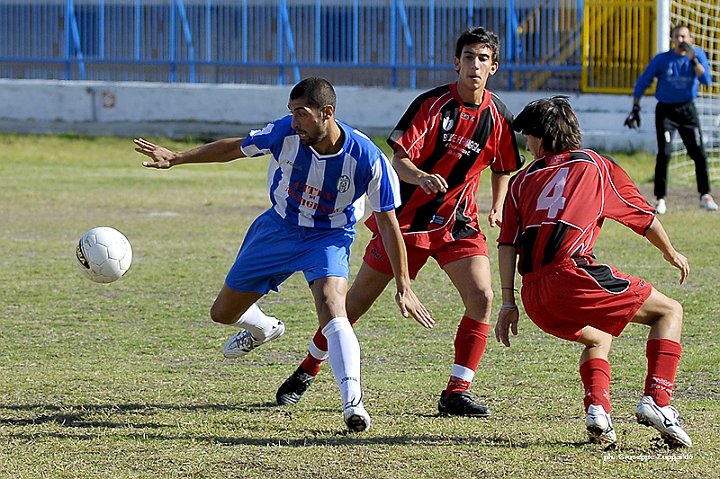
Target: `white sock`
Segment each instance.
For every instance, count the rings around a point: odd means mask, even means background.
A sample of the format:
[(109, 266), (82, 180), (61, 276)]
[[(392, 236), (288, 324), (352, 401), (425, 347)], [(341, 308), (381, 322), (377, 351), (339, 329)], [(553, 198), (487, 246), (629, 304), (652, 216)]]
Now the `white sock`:
[(265, 315), (259, 307), (255, 304), (252, 304), (246, 311), (232, 326), (240, 326), (249, 331), (257, 341), (264, 341), (272, 329), (278, 324), (278, 320), (276, 318)]
[(347, 318), (343, 317), (335, 317), (321, 330), (328, 342), (328, 349), (329, 361), (343, 400), (344, 408), (358, 405), (362, 403), (362, 393), (360, 381), (360, 346), (354, 331)]

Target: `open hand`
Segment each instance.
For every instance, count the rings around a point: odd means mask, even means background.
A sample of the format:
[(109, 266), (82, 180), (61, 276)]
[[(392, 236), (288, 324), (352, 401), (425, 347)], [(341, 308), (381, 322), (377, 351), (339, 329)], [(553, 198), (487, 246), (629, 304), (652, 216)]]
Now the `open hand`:
[(404, 291), (398, 291), (395, 296), (396, 302), (400, 308), (402, 316), (406, 318), (412, 316), (419, 324), (428, 329), (434, 326), (435, 322), (431, 314), (423, 304), (419, 300), (415, 294), (410, 288)]
[(437, 174), (428, 174), (418, 179), (418, 185), (428, 194), (435, 194), (439, 192), (446, 192), (448, 187), (447, 181), (441, 176)]
[(510, 331), (515, 337), (518, 333), (519, 312), (517, 308), (513, 309), (507, 309), (501, 308), (495, 328), (496, 339), (508, 348), (510, 346), (509, 335)]
[(501, 227), (502, 225), (502, 213), (497, 211), (494, 209), (492, 209), (489, 214), (488, 217), (488, 222), (490, 227), (493, 228), (497, 226), (497, 227)]
[(177, 157), (177, 153), (159, 145), (157, 145), (142, 138), (137, 138), (133, 140), (135, 147), (135, 151), (148, 157), (153, 161), (143, 161), (142, 165), (149, 168), (166, 169), (174, 165), (173, 160)]

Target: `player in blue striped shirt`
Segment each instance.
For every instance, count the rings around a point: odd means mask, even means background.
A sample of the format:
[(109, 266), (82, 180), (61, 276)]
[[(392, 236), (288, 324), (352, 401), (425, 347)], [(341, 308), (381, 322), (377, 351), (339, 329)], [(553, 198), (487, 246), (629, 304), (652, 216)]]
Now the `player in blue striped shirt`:
[(260, 345), (284, 334), (284, 323), (266, 315), (254, 303), (271, 290), (278, 291), (280, 284), (295, 272), (303, 272), (313, 294), (321, 328), (328, 341), (329, 360), (343, 399), (345, 424), (352, 431), (363, 431), (369, 429), (371, 420), (363, 405), (360, 381), (360, 347), (354, 332), (347, 318), (345, 303), (349, 272), (348, 259), (355, 232), (354, 224), (363, 217), (365, 196), (378, 221), (383, 241), (391, 257), (397, 289), (396, 300), (404, 317), (412, 316), (425, 327), (433, 326), (433, 319), (411, 289), (405, 248), (395, 213), (400, 201), (398, 178), (382, 151), (362, 133), (335, 119), (336, 97), (332, 84), (323, 79), (314, 77), (303, 80), (292, 89), (288, 106), (291, 114), (268, 124), (264, 129), (251, 131), (246, 138), (227, 138), (183, 152), (175, 152), (140, 138), (135, 140), (136, 151), (149, 157), (142, 166), (162, 169), (189, 163), (225, 162), (244, 157), (270, 155), (268, 182), (272, 207), (258, 217), (250, 227), (222, 288), (211, 309), (211, 318), (218, 323), (242, 326), (242, 330), (227, 342), (224, 350), (227, 357), (243, 356)]

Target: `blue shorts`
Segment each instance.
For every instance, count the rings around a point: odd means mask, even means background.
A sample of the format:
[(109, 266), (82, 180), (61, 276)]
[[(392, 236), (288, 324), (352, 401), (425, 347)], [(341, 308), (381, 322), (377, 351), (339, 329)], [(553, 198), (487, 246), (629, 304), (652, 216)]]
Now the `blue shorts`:
[(226, 285), (236, 291), (266, 294), (271, 290), (278, 291), (280, 284), (294, 273), (302, 271), (309, 284), (319, 278), (332, 277), (343, 277), (348, 279), (350, 248), (355, 236), (354, 230), (309, 228), (290, 224), (270, 208), (254, 221), (247, 233), (236, 258), (226, 277)]

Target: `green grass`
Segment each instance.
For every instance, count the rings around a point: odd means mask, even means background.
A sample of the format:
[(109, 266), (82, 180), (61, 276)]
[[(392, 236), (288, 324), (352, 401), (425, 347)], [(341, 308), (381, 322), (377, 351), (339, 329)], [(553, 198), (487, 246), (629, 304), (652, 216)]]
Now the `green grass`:
[[(599, 258), (650, 281), (685, 305), (684, 354), (678, 375), (675, 402), (696, 445), (690, 450), (674, 453), (658, 442), (654, 431), (636, 424), (633, 413), (644, 380), (646, 328), (631, 325), (615, 343), (612, 355), (614, 416), (621, 445), (612, 453), (586, 443), (577, 363), (580, 347), (543, 334), (524, 316), (520, 332), (508, 350), (491, 339), (473, 388), (495, 411), (488, 420), (437, 417), (436, 402), (450, 371), (453, 337), (462, 309), (457, 293), (434, 263), (425, 267), (415, 287), (439, 324), (429, 331), (399, 317), (390, 294), (383, 295), (356, 329), (363, 349), (363, 383), (374, 428), (363, 434), (345, 434), (337, 389), (328, 367), (296, 407), (273, 407), (275, 389), (300, 361), (317, 321), (303, 276), (295, 274), (280, 291), (262, 300), (264, 310), (286, 321), (286, 335), (239, 362), (223, 360), (220, 347), (235, 330), (210, 323), (208, 311), (250, 221), (269, 204), (264, 184), (266, 161), (252, 159), (227, 165), (187, 166), (164, 172), (143, 169), (129, 139), (0, 135), (0, 310), (0, 477), (33, 478), (539, 478), (720, 477), (720, 386), (718, 381), (719, 309), (715, 293), (719, 278), (716, 262), (719, 215), (699, 211), (692, 185), (675, 184), (670, 212), (662, 218), (677, 248), (690, 257), (692, 272), (687, 285), (679, 286), (677, 273), (646, 240), (609, 221), (596, 249)], [(103, 224), (123, 230), (133, 244), (135, 261), (126, 278), (109, 285), (93, 284), (79, 274), (74, 263), (74, 247), (82, 232)], [(652, 158), (648, 155), (614, 155), (647, 194), (651, 190)], [(357, 269), (368, 234), (361, 226), (354, 251), (353, 272)], [(481, 183), (481, 210), (488, 209), (489, 180)], [(179, 150), (190, 144), (163, 140)], [(489, 242), (496, 240), (497, 230), (487, 230)], [(495, 274), (495, 249), (490, 247)]]

